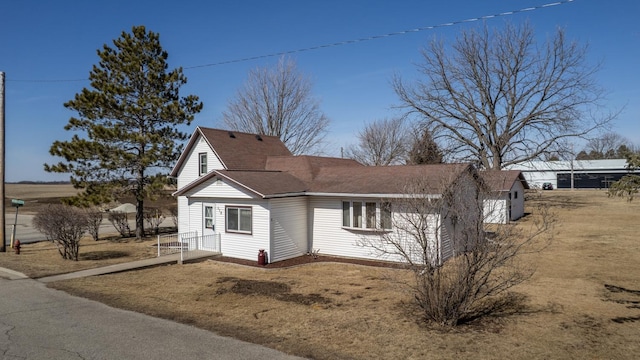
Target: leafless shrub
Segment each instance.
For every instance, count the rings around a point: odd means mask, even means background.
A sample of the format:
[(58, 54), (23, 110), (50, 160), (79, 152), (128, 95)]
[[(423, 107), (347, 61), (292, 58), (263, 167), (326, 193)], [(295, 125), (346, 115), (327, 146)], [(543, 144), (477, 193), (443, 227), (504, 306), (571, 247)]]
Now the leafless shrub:
[(128, 221), (128, 217), (127, 213), (118, 211), (110, 211), (108, 217), (108, 219), (111, 223), (116, 229), (122, 237), (127, 237), (131, 236), (131, 232), (130, 227)]
[(87, 227), (87, 217), (86, 212), (78, 208), (67, 205), (57, 204), (46, 207), (48, 209), (38, 212), (33, 219), (33, 226), (39, 231), (45, 234), (48, 240), (54, 243), (63, 259), (78, 260), (79, 246), (79, 242)]
[(168, 208), (170, 215), (174, 225), (177, 229), (178, 225), (178, 207), (175, 205), (171, 206)]
[(86, 208), (85, 212), (87, 219), (87, 232), (92, 236), (93, 240), (98, 241), (99, 239), (99, 229), (103, 219), (103, 212), (96, 208)]
[(160, 224), (164, 221), (165, 217), (161, 209), (155, 208), (147, 208), (143, 214), (145, 222), (154, 230), (154, 235), (159, 233)]
[(546, 207), (541, 207), (528, 227), (512, 225), (485, 225), (483, 220), (491, 215), (483, 203), (488, 194), (482, 181), (472, 173), (454, 179), (447, 179), (436, 193), (427, 189), (433, 186), (419, 179), (407, 184), (405, 196), (393, 202), (393, 230), (374, 237), (361, 238), (360, 244), (369, 247), (382, 257), (400, 260), (413, 272), (415, 281), (408, 285), (412, 291), (425, 321), (447, 326), (453, 326), (489, 313), (504, 310), (511, 298), (508, 289), (532, 277), (534, 268), (522, 262), (522, 255), (542, 250), (551, 240), (553, 220)]

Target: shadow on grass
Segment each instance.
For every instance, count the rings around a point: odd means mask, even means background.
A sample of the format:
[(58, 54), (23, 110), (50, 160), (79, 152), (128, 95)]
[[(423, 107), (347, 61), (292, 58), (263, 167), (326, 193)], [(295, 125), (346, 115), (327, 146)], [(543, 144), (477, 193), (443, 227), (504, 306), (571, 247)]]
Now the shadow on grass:
[(120, 258), (130, 256), (129, 252), (121, 251), (93, 251), (91, 252), (79, 253), (79, 260), (104, 260)]
[(535, 309), (528, 305), (528, 296), (520, 293), (512, 292), (508, 292), (500, 296), (493, 297), (475, 305), (459, 318), (456, 325), (447, 325), (435, 323), (426, 319), (417, 303), (405, 303), (399, 304), (400, 309), (404, 312), (405, 316), (415, 319), (420, 325), (437, 332), (447, 333), (452, 332), (464, 332), (468, 331), (473, 332), (481, 331), (486, 332), (499, 333), (502, 329), (506, 320), (512, 317), (544, 312), (548, 312), (550, 309)]

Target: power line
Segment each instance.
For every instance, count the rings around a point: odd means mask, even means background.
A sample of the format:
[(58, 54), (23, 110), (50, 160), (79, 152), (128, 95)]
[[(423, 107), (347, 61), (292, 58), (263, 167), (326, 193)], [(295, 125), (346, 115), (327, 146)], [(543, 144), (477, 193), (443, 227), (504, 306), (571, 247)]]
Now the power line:
[(576, 0), (565, 0), (562, 1), (516, 10), (496, 14), (473, 18), (435, 25), (422, 27), (411, 29), (379, 35), (372, 36), (356, 39), (343, 41), (327, 44), (293, 50), (236, 59), (201, 65), (197, 65), (188, 67), (184, 67), (184, 69), (192, 69), (216, 66), (234, 63), (250, 61), (260, 59), (292, 54), (346, 45), (375, 40), (422, 31), (431, 30), (438, 28), (458, 25), (464, 23), (472, 22), (494, 18), (507, 16), (525, 12), (537, 10), (553, 6), (562, 5)]
[[(228, 60), (206, 64), (183, 67), (183, 69), (187, 70), (203, 68), (250, 61), (267, 58), (276, 57), (328, 48), (354, 44), (369, 41), (381, 39), (440, 28), (453, 26), (466, 23), (490, 19), (500, 17), (504, 17), (526, 12), (533, 11), (574, 2), (576, 0), (563, 0), (552, 3), (509, 11), (496, 14), (472, 18), (434, 25), (415, 28), (394, 32), (355, 39), (342, 41), (292, 50)], [(89, 79), (31, 80), (11, 80), (7, 79), (7, 82), (39, 82), (43, 83), (64, 82), (74, 82), (85, 81)]]

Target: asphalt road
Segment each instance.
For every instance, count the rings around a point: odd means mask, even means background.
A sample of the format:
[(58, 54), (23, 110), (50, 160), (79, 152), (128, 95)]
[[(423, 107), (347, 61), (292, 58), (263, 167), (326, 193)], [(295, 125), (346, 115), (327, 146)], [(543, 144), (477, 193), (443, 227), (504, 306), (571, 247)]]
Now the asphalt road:
[[(19, 239), (21, 243), (30, 243), (45, 240), (46, 238), (43, 234), (34, 229), (31, 224), (32, 224), (33, 215), (23, 214), (18, 213), (16, 232), (16, 239)], [(5, 216), (5, 225), (6, 243), (9, 244), (11, 237), (13, 226), (16, 221), (15, 212)]]
[[(18, 213), (16, 232), (16, 239), (19, 239), (23, 244), (36, 242), (46, 240), (45, 235), (36, 230), (32, 225), (32, 220), (34, 215)], [(13, 226), (16, 221), (15, 212), (5, 216), (5, 225), (6, 243), (9, 245)], [(117, 231), (111, 223), (104, 217), (99, 232), (101, 235), (110, 233), (117, 234)], [(161, 226), (173, 226), (173, 221), (170, 219), (166, 219)], [(129, 220), (130, 226), (132, 230), (135, 229), (135, 220)]]
[(0, 360), (24, 359), (28, 360), (45, 359), (217, 359), (225, 360), (246, 359), (300, 359), (268, 348), (217, 335), (197, 328), (132, 312), (112, 308), (97, 302), (72, 296), (60, 291), (47, 288), (44, 284), (32, 279), (6, 280), (12, 277), (0, 269)]

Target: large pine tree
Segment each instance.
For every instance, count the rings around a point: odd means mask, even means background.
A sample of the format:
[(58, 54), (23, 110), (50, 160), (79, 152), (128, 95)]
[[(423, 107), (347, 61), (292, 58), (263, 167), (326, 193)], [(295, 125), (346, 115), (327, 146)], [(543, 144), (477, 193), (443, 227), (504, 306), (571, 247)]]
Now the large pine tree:
[(188, 135), (178, 130), (178, 125), (190, 124), (195, 114), (201, 111), (203, 105), (195, 95), (180, 97), (179, 88), (187, 82), (181, 68), (169, 70), (167, 62), (168, 54), (160, 45), (159, 34), (146, 30), (144, 26), (135, 26), (131, 33), (123, 32), (119, 38), (113, 41), (113, 47), (106, 45), (97, 52), (100, 60), (89, 73), (90, 89), (85, 88), (64, 106), (78, 113), (78, 117), (72, 117), (64, 128), (75, 133), (70, 141), (54, 141), (49, 153), (65, 159), (56, 164), (45, 164), (45, 171), (71, 174), (71, 181), (75, 187), (86, 190), (74, 200), (86, 203), (100, 203), (110, 201), (126, 193), (134, 196), (136, 201), (136, 238), (144, 236), (144, 200), (158, 193), (166, 182), (166, 173), (177, 159), (182, 148), (181, 143)]

